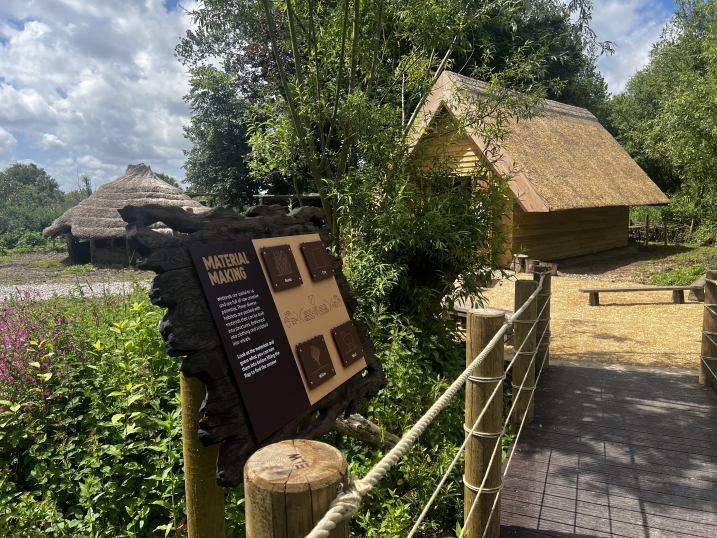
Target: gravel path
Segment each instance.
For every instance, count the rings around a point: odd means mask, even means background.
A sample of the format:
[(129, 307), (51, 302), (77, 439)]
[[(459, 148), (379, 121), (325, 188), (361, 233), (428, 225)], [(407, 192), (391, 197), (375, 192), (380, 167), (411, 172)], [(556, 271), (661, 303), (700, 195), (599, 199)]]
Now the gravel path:
[(137, 281), (100, 282), (90, 283), (86, 282), (78, 284), (72, 283), (31, 284), (15, 285), (0, 285), (0, 301), (6, 300), (11, 296), (18, 295), (40, 299), (47, 298), (57, 295), (88, 296), (92, 296), (99, 297), (107, 295), (117, 295), (129, 293), (134, 285), (147, 289), (149, 289), (151, 282), (150, 280), (135, 280)]

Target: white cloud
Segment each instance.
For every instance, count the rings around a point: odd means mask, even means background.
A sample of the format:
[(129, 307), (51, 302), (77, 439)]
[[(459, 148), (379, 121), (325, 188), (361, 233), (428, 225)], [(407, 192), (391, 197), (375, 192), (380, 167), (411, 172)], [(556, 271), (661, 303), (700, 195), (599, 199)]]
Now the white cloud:
[(43, 133), (41, 137), (39, 144), (40, 147), (45, 150), (54, 150), (63, 148), (68, 145), (53, 134)]
[(605, 0), (594, 3), (592, 27), (596, 32), (600, 41), (613, 41), (616, 45), (615, 54), (602, 56), (598, 61), (598, 67), (605, 78), (611, 93), (616, 94), (623, 90), (630, 77), (649, 62), (649, 54), (653, 44), (659, 39), (661, 31), (672, 15), (671, 11), (662, 4), (654, 0)]
[(0, 127), (0, 154), (15, 139), (7, 130), (22, 134), (16, 153), (43, 166), (66, 188), (74, 187), (77, 170), (95, 175), (106, 181), (122, 173), (128, 164), (145, 162), (157, 170), (179, 174), (184, 160), (182, 148), (189, 148), (181, 127), (189, 121), (189, 113), (181, 97), (188, 92), (188, 76), (174, 55), (174, 47), (191, 23), (181, 10), (166, 11), (162, 0), (7, 0), (0, 3)]
[(0, 155), (10, 155), (16, 146), (17, 145), (17, 141), (11, 133), (0, 127)]

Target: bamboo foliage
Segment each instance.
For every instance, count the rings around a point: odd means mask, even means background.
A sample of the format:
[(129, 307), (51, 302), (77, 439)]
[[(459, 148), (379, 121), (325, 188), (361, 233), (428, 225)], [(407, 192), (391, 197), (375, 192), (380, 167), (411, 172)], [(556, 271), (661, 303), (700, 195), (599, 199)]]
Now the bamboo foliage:
[[(314, 0), (286, 0), (282, 3), (260, 0), (275, 59), (288, 121), (269, 122), (256, 130), (253, 139), (255, 166), (267, 171), (278, 164), (271, 145), (294, 143), (300, 163), (285, 158), (283, 166), (303, 166), (317, 188), (336, 242), (339, 235), (339, 209), (347, 178), (355, 167), (372, 160), (384, 169), (406, 159), (410, 151), (411, 128), (437, 77), (450, 65), (454, 51), (468, 47), (464, 30), (495, 23), (496, 19), (510, 19), (514, 14), (513, 2), (498, 0), (479, 5), (457, 0), (436, 6), (429, 2), (408, 6), (400, 2), (345, 0), (333, 5)], [(502, 135), (503, 115), (533, 115), (535, 102), (520, 98), (521, 106), (514, 106), (516, 92), (490, 91), (502, 87), (501, 77), (487, 70), (483, 74), (493, 82), (488, 91), (475, 101), (476, 106), (459, 120), (459, 130), (467, 128), (484, 132), (487, 139), (496, 140)], [(515, 50), (515, 64), (526, 61), (525, 50)], [(277, 32), (277, 13), (285, 22), (284, 35)], [(290, 51), (293, 65), (288, 66), (282, 58), (284, 51)], [(294, 136), (289, 143), (280, 133), (289, 133)], [(406, 123), (406, 108), (414, 109)], [(487, 159), (495, 157), (490, 151)]]

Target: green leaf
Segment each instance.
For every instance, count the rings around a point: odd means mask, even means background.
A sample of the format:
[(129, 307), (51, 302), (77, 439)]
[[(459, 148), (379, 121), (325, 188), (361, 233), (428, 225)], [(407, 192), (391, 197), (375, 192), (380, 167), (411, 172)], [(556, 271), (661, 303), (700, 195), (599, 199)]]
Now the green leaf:
[(28, 364), (33, 367), (39, 369), (40, 367), (40, 363), (38, 362), (29, 362)]
[(123, 414), (116, 414), (112, 416), (111, 421), (114, 424), (118, 424), (124, 421), (125, 415)]

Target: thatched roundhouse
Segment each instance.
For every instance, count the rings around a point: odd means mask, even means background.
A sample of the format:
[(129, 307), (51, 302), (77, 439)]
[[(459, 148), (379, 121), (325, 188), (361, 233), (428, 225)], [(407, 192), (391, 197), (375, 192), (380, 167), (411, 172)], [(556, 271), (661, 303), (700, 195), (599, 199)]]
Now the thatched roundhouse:
[[(586, 254), (628, 245), (629, 206), (669, 204), (669, 200), (591, 113), (584, 109), (546, 100), (543, 104), (543, 114), (528, 120), (509, 123), (510, 135), (501, 142), (497, 159), (493, 164), (494, 172), (513, 176), (510, 182), (513, 200), (506, 226), (511, 230), (511, 251), (546, 261)], [(469, 173), (482, 158), (485, 144), (481, 136), (469, 129), (460, 130), (456, 119), (466, 114), (467, 108), (485, 95), (486, 87), (484, 83), (450, 72), (443, 72), (416, 119), (413, 129), (414, 147), (421, 147), (421, 156), (442, 154), (451, 158), (456, 173)], [(510, 259), (510, 253), (506, 253), (503, 263)]]
[[(128, 205), (138, 206), (152, 204), (179, 207), (191, 212), (199, 212), (207, 209), (201, 204), (194, 201), (180, 189), (169, 184), (158, 178), (146, 164), (128, 165), (124, 175), (100, 187), (89, 197), (67, 211), (42, 232), (44, 237), (65, 236), (71, 261), (75, 263), (102, 263), (125, 264), (132, 259), (132, 253), (125, 239), (125, 223), (117, 210)], [(160, 224), (151, 227), (158, 231), (171, 234), (171, 230)]]

